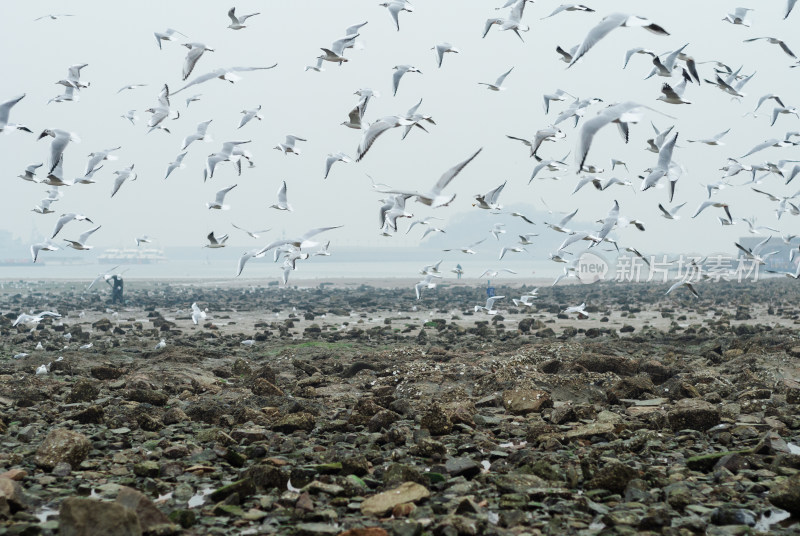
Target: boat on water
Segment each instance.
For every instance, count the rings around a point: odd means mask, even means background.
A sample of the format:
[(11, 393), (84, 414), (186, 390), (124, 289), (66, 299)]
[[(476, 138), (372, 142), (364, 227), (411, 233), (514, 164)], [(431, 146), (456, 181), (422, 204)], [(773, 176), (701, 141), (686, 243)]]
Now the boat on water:
[(149, 264), (163, 262), (167, 260), (163, 250), (156, 248), (111, 248), (106, 250), (96, 258), (99, 264)]

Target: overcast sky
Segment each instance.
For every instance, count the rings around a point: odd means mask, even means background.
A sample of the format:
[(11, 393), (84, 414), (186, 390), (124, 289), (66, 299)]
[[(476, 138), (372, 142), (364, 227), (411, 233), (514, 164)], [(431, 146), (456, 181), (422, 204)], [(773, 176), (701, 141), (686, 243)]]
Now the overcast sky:
[[(798, 12), (783, 20), (784, 1), (754, 3), (751, 28), (721, 21), (738, 6), (737, 1), (692, 2), (589, 1), (596, 13), (564, 12), (542, 21), (560, 2), (541, 0), (526, 6), (523, 22), (531, 27), (521, 42), (514, 33), (493, 28), (481, 39), (485, 19), (509, 13), (495, 10), (503, 1), (413, 0), (414, 13), (401, 12), (399, 33), (386, 9), (373, 0), (238, 2), (237, 13), (261, 12), (238, 31), (228, 29), (227, 9), (220, 2), (172, 1), (161, 3), (81, 1), (7, 3), (0, 25), (0, 67), (5, 74), (0, 101), (27, 94), (12, 110), (10, 120), (28, 125), (35, 133), (14, 132), (0, 137), (0, 151), (6, 195), (1, 197), (0, 225), (24, 240), (50, 234), (59, 213), (83, 212), (103, 227), (90, 240), (98, 246), (132, 246), (134, 237), (148, 234), (162, 246), (205, 244), (207, 233), (231, 234), (230, 245), (256, 247), (283, 235), (298, 235), (313, 227), (344, 225), (326, 236), (333, 245), (406, 246), (418, 243), (422, 227), (406, 235), (407, 219), (395, 237), (379, 237), (379, 194), (371, 190), (367, 174), (392, 187), (425, 190), (447, 169), (482, 147), (483, 151), (445, 190), (458, 195), (450, 207), (434, 209), (410, 201), (408, 209), (417, 217), (437, 215), (446, 230), (449, 218), (480, 210), (472, 206), (473, 196), (508, 181), (499, 202), (535, 213), (544, 209), (541, 199), (554, 211), (580, 210), (576, 219), (589, 222), (604, 218), (616, 198), (622, 215), (646, 222), (645, 233), (630, 227), (611, 232), (622, 243), (646, 251), (731, 251), (734, 241), (747, 233), (745, 223), (724, 227), (717, 222), (720, 209), (709, 209), (694, 220), (690, 217), (707, 195), (702, 185), (719, 180), (728, 157), (739, 157), (762, 140), (800, 129), (800, 121), (793, 115), (780, 115), (774, 128), (769, 126), (773, 100), (764, 104), (756, 117), (744, 116), (766, 92), (780, 94), (787, 106), (796, 105), (800, 71), (778, 46), (762, 41), (743, 43), (749, 37), (775, 36), (800, 53), (800, 40), (795, 42)], [(544, 113), (541, 96), (560, 88), (580, 98), (602, 98), (586, 112), (588, 119), (609, 103), (634, 100), (677, 118), (646, 111), (626, 145), (612, 126), (598, 132), (587, 162), (607, 169), (600, 178), (630, 178), (636, 188), (613, 187), (600, 193), (589, 185), (572, 196), (577, 179), (574, 158), (578, 130), (568, 121), (561, 123), (567, 139), (543, 146), (541, 156), (557, 159), (572, 151), (560, 180), (528, 180), (535, 163), (522, 144), (506, 138), (507, 134), (528, 138), (549, 125), (569, 102), (553, 102), (549, 116)], [(653, 67), (648, 56), (635, 55), (623, 71), (625, 51), (641, 45), (662, 54), (689, 43), (685, 50), (699, 62), (717, 60), (754, 76), (737, 100), (708, 84), (690, 84), (684, 96), (693, 104), (677, 106), (657, 101), (664, 77), (643, 80)], [(48, 187), (14, 178), (30, 163), (48, 162), (50, 139), (35, 140), (45, 127), (74, 131), (82, 141), (66, 147), (64, 167), (66, 177), (82, 176), (90, 152), (122, 146), (95, 176), (96, 184), (70, 186), (48, 216), (30, 212)], [(436, 121), (427, 134), (415, 129), (403, 142), (398, 128), (379, 138), (361, 163), (335, 164), (327, 180), (322, 180), (326, 154), (341, 151), (355, 158), (362, 132), (339, 125), (359, 99), (353, 92), (366, 86), (382, 93), (368, 107), (366, 121), (404, 112), (422, 98), (421, 110)], [(215, 79), (174, 95), (171, 105), (181, 119), (165, 122), (172, 133), (147, 131), (148, 114), (165, 82), (173, 92), (182, 86), (181, 69), (187, 50), (180, 41), (201, 42), (216, 50), (203, 55), (189, 80), (220, 67), (273, 65), (276, 69), (243, 73), (236, 85)], [(657, 204), (669, 205), (666, 187), (640, 192), (638, 175), (656, 163), (657, 155), (644, 150), (652, 122), (663, 128), (674, 124), (679, 136), (673, 159), (685, 167), (673, 205), (686, 202), (678, 222), (660, 218)], [(576, 45), (612, 9), (649, 18), (672, 34), (659, 37), (640, 28), (618, 28), (598, 43), (581, 61), (567, 70), (554, 48)], [(774, 217), (776, 204), (745, 186), (725, 189), (714, 196), (729, 203), (734, 219), (751, 216), (785, 233), (798, 231), (797, 216)], [(247, 140), (256, 166), (237, 175), (231, 163), (222, 164), (209, 182), (202, 182), (206, 158), (228, 140)], [(349, 26), (367, 21), (359, 37), (364, 49), (349, 49), (343, 66), (325, 62), (323, 73), (303, 70)], [(180, 151), (182, 139), (209, 118), (213, 143), (194, 142), (181, 168), (164, 181), (165, 167)], [(69, 65), (85, 63), (79, 102), (46, 103), (65, 89), (55, 83), (66, 76)], [(768, 149), (743, 160), (752, 164), (800, 157), (800, 149)], [(793, 194), (800, 186), (772, 176), (756, 187), (780, 196)], [(289, 133), (308, 139), (298, 157), (272, 150)], [(113, 172), (134, 163), (139, 180), (126, 182), (112, 200)], [(280, 212), (269, 208), (283, 179), (295, 212)], [(225, 212), (205, 208), (219, 189), (235, 184)], [(411, 63), (424, 74), (407, 73), (392, 97), (392, 66)], [(509, 240), (532, 229), (516, 217), (497, 215), (507, 226)], [(158, 46), (152, 32), (175, 28), (189, 37)], [(242, 110), (260, 106), (265, 119), (237, 129)], [(724, 146), (710, 147), (685, 140), (709, 137), (730, 127)], [(446, 55), (440, 69), (431, 46), (450, 41), (461, 53)], [(491, 92), (477, 82), (491, 82), (513, 66), (503, 92)], [(58, 238), (76, 238), (89, 224), (70, 223)], [(256, 242), (230, 224), (252, 229), (273, 229)], [(475, 241), (488, 235), (485, 214), (476, 215)], [(611, 157), (627, 161), (629, 170), (609, 171)], [(120, 116), (133, 108), (140, 118), (135, 127)], [(713, 79), (713, 63), (699, 65), (701, 77)], [(46, 13), (71, 13), (75, 16), (33, 21)], [(118, 88), (136, 82), (147, 86), (117, 93)], [(185, 99), (199, 92), (203, 96), (187, 108)], [(742, 173), (730, 181), (738, 186), (748, 178)], [(532, 249), (530, 255), (545, 259), (548, 252)], [(539, 222), (535, 232), (552, 233)]]

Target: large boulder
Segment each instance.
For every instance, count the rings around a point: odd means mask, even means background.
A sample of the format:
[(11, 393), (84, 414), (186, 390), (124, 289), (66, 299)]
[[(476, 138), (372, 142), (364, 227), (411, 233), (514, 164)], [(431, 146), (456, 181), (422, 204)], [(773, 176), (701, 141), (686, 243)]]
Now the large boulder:
[(82, 434), (68, 429), (58, 428), (49, 432), (37, 451), (34, 460), (36, 465), (46, 470), (52, 470), (58, 463), (67, 462), (75, 469), (86, 457), (91, 448), (91, 441)]
[(135, 512), (117, 503), (107, 502), (102, 502), (92, 499), (73, 497), (69, 497), (62, 502), (59, 512), (59, 536), (142, 536), (142, 530), (139, 520)]

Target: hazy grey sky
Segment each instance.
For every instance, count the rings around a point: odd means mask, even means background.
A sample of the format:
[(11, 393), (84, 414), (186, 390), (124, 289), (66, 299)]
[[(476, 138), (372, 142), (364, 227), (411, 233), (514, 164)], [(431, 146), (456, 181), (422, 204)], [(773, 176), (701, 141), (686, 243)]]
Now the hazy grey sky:
[[(503, 1), (413, 0), (414, 13), (400, 13), (400, 31), (396, 32), (389, 12), (375, 0), (236, 2), (237, 13), (261, 12), (242, 31), (229, 30), (226, 5), (216, 2), (175, 1), (110, 3), (97, 1), (17, 2), (4, 6), (0, 36), (3, 101), (25, 92), (26, 96), (11, 112), (11, 121), (27, 124), (36, 134), (14, 132), (0, 138), (0, 154), (5, 180), (0, 225), (26, 240), (33, 234), (49, 235), (59, 213), (79, 211), (103, 226), (91, 239), (97, 247), (131, 245), (135, 236), (149, 234), (163, 245), (205, 245), (208, 232), (231, 233), (230, 245), (253, 248), (286, 234), (294, 236), (316, 226), (344, 225), (326, 236), (334, 244), (404, 246), (418, 243), (421, 227), (406, 235), (407, 219), (395, 237), (379, 237), (378, 198), (365, 175), (398, 188), (427, 189), (447, 169), (483, 146), (484, 150), (447, 188), (458, 196), (451, 206), (434, 210), (410, 201), (408, 209), (418, 217), (435, 215), (446, 219), (472, 211), (473, 196), (508, 181), (500, 203), (542, 211), (541, 197), (554, 211), (580, 210), (576, 219), (590, 222), (604, 217), (616, 198), (624, 216), (645, 221), (646, 233), (630, 227), (612, 232), (621, 243), (645, 251), (731, 251), (735, 240), (746, 233), (745, 223), (723, 228), (717, 221), (718, 209), (709, 209), (694, 220), (690, 217), (707, 195), (701, 185), (719, 180), (727, 157), (739, 157), (759, 142), (800, 128), (797, 117), (782, 114), (772, 129), (769, 125), (773, 102), (764, 103), (757, 118), (744, 116), (764, 93), (781, 94), (787, 106), (797, 105), (800, 71), (779, 47), (763, 41), (742, 43), (748, 37), (775, 36), (800, 53), (800, 40), (793, 42), (800, 13), (782, 21), (785, 1), (755, 2), (751, 29), (721, 21), (740, 1), (697, 2), (585, 1), (596, 13), (564, 12), (542, 21), (560, 2), (541, 0), (526, 7), (523, 22), (531, 26), (522, 43), (514, 34), (493, 28), (482, 40), (484, 21), (508, 12), (495, 10)], [(675, 121), (650, 111), (633, 130), (626, 146), (613, 126), (599, 131), (587, 161), (607, 169), (601, 177), (631, 178), (637, 189), (614, 187), (600, 193), (590, 186), (571, 196), (577, 179), (574, 162), (577, 133), (570, 120), (560, 124), (568, 137), (542, 147), (541, 156), (558, 159), (569, 152), (570, 169), (558, 180), (528, 180), (535, 163), (526, 148), (505, 135), (528, 137), (551, 123), (567, 103), (553, 102), (549, 116), (544, 113), (541, 96), (560, 88), (582, 98), (599, 97), (606, 103), (634, 100), (676, 117)], [(698, 62), (717, 60), (755, 76), (745, 88), (746, 98), (736, 101), (712, 85), (689, 85), (684, 96), (694, 104), (678, 106), (657, 102), (663, 77), (642, 80), (652, 68), (648, 56), (635, 55), (623, 71), (624, 52), (639, 45), (663, 53), (685, 45)], [(90, 152), (121, 145), (117, 161), (105, 162), (93, 185), (67, 187), (53, 214), (41, 216), (30, 211), (48, 188), (15, 178), (29, 164), (47, 161), (51, 138), (35, 141), (45, 127), (77, 132), (82, 141), (66, 148), (65, 176), (82, 176)], [(166, 123), (172, 132), (147, 132), (147, 113), (165, 82), (174, 91), (182, 86), (181, 69), (187, 49), (174, 40), (158, 48), (153, 32), (173, 28), (216, 50), (203, 56), (189, 79), (220, 67), (279, 65), (274, 70), (246, 72), (235, 85), (215, 79), (177, 94), (171, 104), (182, 116)], [(370, 101), (366, 121), (404, 112), (423, 97), (421, 111), (436, 119), (428, 134), (416, 129), (402, 142), (400, 128), (382, 135), (361, 163), (335, 164), (327, 180), (322, 180), (326, 154), (342, 151), (354, 158), (362, 133), (339, 125), (359, 99), (353, 92), (366, 86), (380, 91), (381, 97)], [(667, 188), (639, 191), (638, 173), (655, 164), (658, 156), (643, 149), (652, 133), (651, 120), (661, 128), (674, 124), (680, 138), (673, 158), (687, 169), (679, 182), (675, 203), (687, 202), (677, 222), (660, 218), (657, 203), (668, 204)], [(618, 28), (597, 44), (581, 62), (568, 69), (555, 52), (556, 44), (569, 49), (612, 10), (645, 16), (672, 33), (665, 38), (638, 28)], [(714, 194), (730, 204), (734, 218), (757, 216), (758, 223), (797, 233), (797, 217), (775, 218), (775, 203), (743, 186)], [(212, 180), (202, 182), (206, 157), (228, 140), (247, 140), (256, 165), (238, 177), (230, 163), (220, 166)], [(347, 51), (348, 64), (325, 63), (325, 72), (303, 71), (325, 47), (344, 35), (345, 27), (366, 21), (359, 38), (364, 49)], [(65, 89), (55, 84), (76, 63), (88, 63), (80, 78), (92, 85), (80, 92), (80, 102), (46, 103)], [(209, 118), (213, 143), (194, 142), (182, 168), (163, 181), (166, 166), (179, 152), (182, 139)], [(800, 157), (800, 149), (769, 149), (744, 160), (749, 163)], [(134, 163), (138, 181), (127, 182), (112, 200), (113, 172)], [(300, 157), (271, 149), (291, 133), (305, 138)], [(757, 187), (778, 195), (790, 195), (800, 187), (772, 176)], [(506, 245), (531, 228), (516, 218), (499, 214), (495, 221), (507, 223)], [(217, 189), (239, 184), (228, 196), (229, 212), (205, 209)], [(270, 209), (282, 180), (287, 181), (292, 214)], [(407, 74), (392, 97), (392, 66), (411, 63), (424, 74)], [(687, 139), (704, 138), (731, 128), (722, 148), (686, 143)], [(237, 129), (241, 110), (259, 105), (265, 118)], [(440, 69), (431, 46), (446, 41), (461, 49), (459, 54), (447, 54)], [(502, 92), (491, 92), (476, 82), (491, 82), (513, 65)], [(249, 229), (273, 228), (257, 242), (231, 227), (232, 222)], [(475, 241), (489, 234), (485, 214), (476, 215)], [(56, 239), (75, 237), (89, 226), (73, 222)], [(631, 171), (610, 171), (610, 157), (626, 161)], [(73, 13), (74, 17), (33, 21), (46, 13)], [(120, 116), (132, 108), (140, 118), (135, 127)], [(699, 65), (702, 77), (713, 78), (712, 64)], [(148, 85), (117, 94), (118, 88), (135, 82)], [(187, 108), (184, 98), (201, 92), (203, 96)], [(547, 258), (547, 252), (532, 247), (530, 257)], [(605, 104), (591, 106), (587, 119)], [(540, 222), (535, 232), (550, 233)], [(730, 182), (746, 181), (743, 173)]]

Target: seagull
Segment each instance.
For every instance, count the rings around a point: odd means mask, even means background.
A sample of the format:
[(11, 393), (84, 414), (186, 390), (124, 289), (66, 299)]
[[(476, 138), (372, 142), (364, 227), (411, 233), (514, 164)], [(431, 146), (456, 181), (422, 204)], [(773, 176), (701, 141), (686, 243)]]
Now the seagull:
[(667, 291), (666, 294), (668, 294), (674, 290), (684, 285), (696, 298), (700, 297), (691, 282), (686, 280), (680, 280), (672, 285)]
[(178, 93), (189, 87), (200, 84), (213, 79), (216, 78), (234, 83), (242, 78), (234, 73), (258, 70), (264, 70), (271, 69), (277, 66), (277, 63), (272, 65), (267, 67), (240, 67), (220, 68), (200, 76), (174, 92), (173, 95)]
[(589, 317), (585, 310), (586, 303), (584, 302), (577, 306), (572, 306), (568, 307), (561, 311), (561, 314), (565, 314), (568, 315), (573, 313), (577, 313), (579, 318)]
[(778, 253), (778, 250), (767, 253), (761, 256), (760, 252), (766, 244), (773, 236), (770, 235), (752, 248), (747, 248), (738, 243), (733, 243), (737, 248), (744, 253), (744, 255), (748, 260), (752, 260), (759, 265), (765, 265), (767, 258)]
[(270, 229), (261, 230), (257, 231), (250, 231), (244, 228), (240, 227), (235, 224), (231, 223), (233, 227), (240, 230), (244, 232), (251, 237), (255, 239), (257, 239), (260, 237), (259, 233), (263, 233), (269, 231)]
[(644, 191), (655, 186), (661, 178), (668, 175), (672, 158), (673, 151), (678, 137), (677, 131), (672, 138), (661, 146), (656, 167), (652, 169), (642, 183), (640, 191)]
[[(234, 154), (234, 152), (238, 145), (250, 143), (251, 139), (244, 141), (234, 141), (224, 142), (220, 151), (209, 156), (206, 162), (206, 167), (204, 170), (204, 181), (213, 177), (216, 166), (221, 162), (227, 161), (231, 161)], [(238, 161), (238, 157), (235, 159)]]
[(162, 41), (166, 40), (167, 41), (171, 41), (174, 39), (172, 35), (177, 34), (183, 37), (187, 37), (187, 36), (176, 30), (169, 28), (163, 32), (153, 32), (160, 50), (162, 48)]
[(207, 208), (210, 209), (228, 210), (229, 206), (224, 204), (225, 197), (231, 190), (237, 186), (237, 183), (229, 187), (219, 190), (216, 194), (214, 201), (210, 203), (206, 203)]
[(261, 14), (257, 12), (246, 15), (242, 15), (237, 17), (235, 14), (235, 7), (232, 7), (228, 12), (228, 16), (232, 22), (226, 27), (235, 30), (239, 30), (245, 28), (244, 22), (249, 18), (256, 15)]
[(120, 117), (127, 119), (135, 126), (136, 122), (139, 118), (136, 114), (136, 110), (134, 108), (133, 110), (129, 110), (126, 114), (121, 115)]
[(612, 208), (607, 215), (600, 230), (596, 235), (596, 240), (589, 246), (592, 247), (601, 241), (606, 238), (606, 237), (616, 224), (619, 218), (619, 203), (615, 200)]
[(783, 18), (785, 20), (790, 14), (795, 6), (797, 0), (787, 0), (785, 14)]
[(507, 138), (519, 141), (530, 148), (530, 156), (538, 159), (537, 152), (539, 148), (544, 141), (554, 141), (558, 139), (563, 139), (567, 136), (562, 130), (554, 126), (545, 129), (541, 129), (536, 132), (533, 140), (529, 140), (522, 138), (506, 135)]
[(319, 244), (309, 239), (323, 232), (339, 228), (342, 226), (331, 226), (312, 229), (300, 236), (295, 238), (276, 240), (259, 250), (259, 255), (271, 249), (288, 244), (301, 249), (315, 246)]
[(93, 246), (86, 245), (88, 238), (102, 226), (97, 226), (83, 233), (79, 236), (78, 240), (63, 239), (68, 242), (67, 247), (77, 250), (90, 250)]
[(487, 239), (485, 238), (461, 248), (447, 249), (442, 250), (446, 252), (453, 251), (460, 251), (466, 254), (474, 254), (477, 252), (472, 249)]
[(428, 289), (432, 289), (436, 287), (436, 283), (432, 281), (435, 278), (441, 278), (442, 276), (430, 273), (425, 275), (425, 277), (414, 286), (417, 300), (419, 300), (421, 296), (421, 289), (427, 288)]
[(350, 60), (342, 56), (346, 48), (352, 48), (355, 43), (355, 39), (359, 36), (358, 32), (337, 40), (332, 43), (330, 48), (321, 47), (321, 49), (324, 53), (324, 55), (318, 57), (317, 59), (341, 64)]
[(26, 167), (25, 171), (21, 175), (17, 175), (24, 180), (37, 183), (40, 182), (35, 175), (35, 170), (43, 166), (42, 162), (38, 164), (32, 164)]
[(138, 87), (143, 87), (147, 86), (147, 84), (135, 83), (137, 84), (132, 84), (126, 85), (121, 88), (116, 92), (119, 93), (125, 90), (130, 90), (134, 89)]
[(772, 114), (772, 120), (770, 126), (774, 126), (775, 123), (779, 114), (792, 114), (799, 118), (800, 118), (800, 113), (798, 112), (798, 108), (794, 107), (774, 107)]
[(661, 90), (662, 95), (656, 99), (671, 104), (691, 104), (691, 102), (683, 99), (683, 95), (686, 88), (686, 81), (685, 79), (674, 87), (667, 83), (663, 83)]
[(421, 275), (436, 274), (440, 273), (439, 267), (443, 261), (442, 259), (434, 264), (424, 266), (420, 271)]
[(263, 256), (263, 254), (259, 255), (259, 249), (253, 249), (243, 253), (239, 258), (237, 265), (237, 269), (236, 278), (242, 273), (244, 267), (248, 260), (259, 257)]
[(214, 120), (210, 119), (198, 124), (196, 128), (196, 132), (184, 138), (182, 145), (181, 150), (186, 150), (190, 144), (196, 141), (201, 140), (207, 142), (207, 143), (213, 141), (210, 135), (207, 135), (207, 130), (210, 124)]
[(523, 295), (518, 299), (514, 299), (512, 300), (515, 306), (523, 305), (529, 307), (533, 305), (533, 300), (538, 299), (538, 293), (537, 295), (538, 288), (534, 288), (531, 292), (531, 294)]
[(562, 4), (547, 16), (540, 19), (543, 20), (551, 17), (561, 12), (566, 11), (571, 11), (594, 12), (595, 10), (581, 4)]
[(341, 123), (343, 125), (353, 129), (363, 129), (362, 120), (365, 112), (367, 100), (362, 98), (356, 106), (349, 112), (348, 116), (348, 120)]
[[(505, 79), (514, 67), (512, 67), (507, 71), (499, 76), (493, 84), (492, 83), (478, 82), (479, 85), (486, 85), (489, 90), (496, 91), (504, 91), (506, 88), (502, 86)], [(546, 98), (545, 102), (547, 107), (548, 100)]]
[[(767, 226), (755, 226), (755, 217), (750, 218), (741, 218), (740, 221), (747, 223), (748, 227), (748, 232), (751, 234), (761, 235), (761, 230), (767, 230), (773, 232), (779, 232), (778, 230)], [(776, 197), (771, 194), (752, 188), (753, 191), (767, 195), (772, 200), (777, 201), (781, 201), (781, 199)], [(792, 198), (784, 198), (788, 200)]]
[(529, 241), (531, 237), (539, 236), (538, 234), (534, 233), (527, 233), (529, 234), (519, 235), (519, 239), (518, 243), (522, 245), (533, 245), (533, 242)]
[(19, 96), (4, 102), (0, 103), (0, 132), (5, 131), (8, 129), (16, 129), (31, 132), (26, 126), (18, 124), (12, 124), (8, 122), (10, 111), (12, 107), (25, 97), (25, 93)]
[(207, 239), (209, 240), (209, 244), (208, 244), (203, 247), (214, 248), (221, 248), (226, 246), (226, 242), (229, 237), (230, 236), (226, 234), (218, 238), (215, 236), (213, 231), (207, 235)]
[(474, 198), (478, 202), (472, 205), (482, 209), (500, 210), (502, 207), (498, 202), (499, 196), (505, 186), (507, 181), (504, 181), (504, 183), (497, 187), (482, 195), (475, 195)]
[(414, 125), (413, 121), (397, 116), (386, 116), (372, 123), (364, 132), (361, 140), (357, 149), (357, 153), (356, 162), (360, 161), (366, 154), (380, 135), (392, 128), (403, 126)]
[(450, 43), (445, 42), (436, 45), (430, 49), (435, 50), (437, 56), (438, 62), (438, 66), (440, 69), (442, 64), (443, 58), (445, 53), (457, 53), (461, 52)]
[(30, 247), (31, 256), (34, 263), (37, 261), (40, 251), (55, 251), (61, 249), (55, 244), (48, 241), (32, 244)]
[(282, 184), (277, 193), (278, 197), (277, 203), (270, 206), (270, 208), (274, 208), (280, 210), (289, 211), (293, 211), (292, 206), (288, 203), (287, 198), (287, 187), (285, 179)]
[(137, 174), (133, 172), (134, 164), (132, 164), (128, 167), (114, 172), (117, 176), (114, 181), (111, 195), (112, 199), (119, 190), (124, 182), (132, 176), (134, 177), (130, 180), (136, 180)]
[(497, 241), (499, 241), (499, 235), (502, 234), (506, 233), (506, 230), (502, 228), (506, 225), (503, 223), (495, 223), (492, 228), (489, 232), (494, 236)]
[(507, 252), (527, 252), (526, 248), (520, 247), (502, 247), (500, 251), (499, 259), (497, 260), (502, 260), (502, 259)]
[(207, 316), (206, 311), (200, 309), (195, 301), (191, 306), (192, 313), (191, 317), (194, 324), (197, 325), (201, 321), (205, 320)]
[(404, 132), (402, 138), (404, 140), (413, 127), (417, 127), (426, 132), (428, 132), (421, 123), (422, 121), (426, 121), (431, 124), (435, 125), (436, 124), (430, 115), (418, 113), (418, 110), (422, 103), (422, 99), (420, 99), (417, 104), (411, 107), (406, 113), (403, 119), (409, 123), (404, 125)]
[(739, 7), (735, 9), (734, 13), (730, 13), (725, 16), (722, 20), (730, 23), (736, 25), (742, 25), (746, 27), (751, 27), (751, 21), (747, 17), (747, 13), (754, 10), (750, 8), (745, 8)]
[(547, 226), (556, 231), (568, 234), (572, 234), (573, 232), (565, 227), (569, 222), (577, 213), (578, 209), (575, 209), (574, 211), (566, 216), (557, 224), (552, 224), (545, 222)]
[(165, 339), (161, 338), (159, 342), (155, 345), (154, 350), (158, 351), (163, 349), (167, 346), (166, 343)]
[(547, 94), (543, 94), (544, 109), (546, 114), (549, 113), (549, 106), (551, 101), (565, 101), (564, 94), (575, 99), (574, 96), (560, 89), (556, 89), (555, 93)]
[(607, 35), (613, 30), (620, 27), (642, 27), (647, 30), (658, 35), (671, 35), (660, 26), (645, 18), (634, 15), (619, 13), (613, 13), (602, 19), (602, 21), (589, 32), (575, 53), (568, 67), (572, 66), (596, 44), (601, 39)]
[(240, 113), (244, 114), (240, 121), (239, 126), (236, 128), (241, 128), (251, 120), (254, 118), (259, 120), (259, 121), (263, 119), (263, 116), (258, 112), (262, 109), (260, 104), (256, 108), (248, 110), (242, 110)]
[(413, 227), (418, 224), (421, 225), (430, 225), (430, 221), (435, 219), (436, 220), (442, 220), (442, 218), (439, 218), (434, 216), (430, 216), (421, 220), (416, 220), (411, 222), (407, 230), (406, 234), (408, 234)]
[(117, 147), (111, 148), (103, 150), (104, 151), (93, 152), (88, 155), (90, 158), (86, 168), (85, 175), (89, 175), (94, 171), (98, 164), (104, 160), (116, 160), (117, 158), (109, 153), (121, 149), (121, 145)]
[(380, 210), (380, 216), (382, 232), (383, 236), (390, 236), (388, 229), (397, 232), (397, 219), (403, 217), (410, 218), (414, 215), (405, 211), (405, 203), (410, 196), (397, 194), (390, 197), (382, 206)]
[(143, 243), (150, 243), (154, 240), (153, 239), (146, 235), (144, 235), (139, 237), (135, 237), (135, 242), (137, 247), (138, 247)]
[(180, 117), (180, 113), (176, 111), (176, 116), (172, 118), (172, 113), (169, 100), (170, 92), (168, 85), (164, 84), (158, 96), (158, 105), (147, 109), (144, 111), (152, 114), (147, 126), (151, 128), (148, 133), (156, 129), (162, 129), (169, 133), (169, 130), (160, 124), (168, 118), (177, 119)]
[(72, 221), (87, 221), (90, 223), (94, 223), (91, 219), (84, 215), (76, 213), (66, 213), (61, 215), (57, 221), (52, 234), (50, 238), (54, 238), (61, 230), (66, 224)]
[(483, 272), (479, 277), (479, 279), (485, 276), (492, 277), (497, 277), (500, 272), (505, 272), (516, 275), (518, 272), (505, 268), (498, 270), (494, 270), (488, 269)]
[(304, 70), (305, 71), (312, 70), (316, 72), (322, 72), (326, 70), (322, 67), (323, 62), (326, 59), (323, 57), (316, 57), (317, 61), (316, 66), (306, 66)]
[(765, 40), (772, 44), (776, 44), (789, 56), (797, 60), (797, 57), (789, 48), (784, 41), (773, 37), (757, 37), (755, 38), (746, 39), (742, 42), (751, 42), (759, 40)]
[(49, 173), (53, 171), (62, 159), (63, 153), (66, 147), (70, 141), (76, 142), (80, 141), (77, 135), (60, 129), (44, 129), (38, 138), (39, 140), (49, 135), (55, 139), (51, 142), (50, 151), (50, 156), (51, 166), (47, 173)]
[(491, 18), (487, 20), (484, 27), (483, 38), (485, 38), (491, 28), (496, 24), (502, 31), (511, 30), (524, 42), (520, 32), (526, 32), (530, 30), (529, 26), (521, 23), (526, 0), (518, 0), (513, 5), (509, 13), (509, 18)]
[(798, 145), (797, 143), (792, 141), (787, 138), (783, 140), (775, 139), (770, 139), (763, 142), (759, 144), (752, 148), (749, 152), (741, 157), (744, 158), (762, 150), (768, 148), (772, 147), (779, 148)]
[(719, 140), (723, 137), (731, 130), (728, 129), (715, 135), (710, 138), (694, 140), (686, 140), (690, 143), (701, 143), (712, 146), (719, 146), (726, 145)]
[(755, 113), (765, 101), (770, 99), (774, 100), (780, 106), (785, 106), (780, 96), (776, 94), (771, 93), (767, 93), (759, 98), (756, 108), (751, 112), (756, 118)]
[(698, 208), (692, 218), (696, 218), (702, 211), (709, 207), (723, 208), (725, 212), (728, 217), (728, 221), (733, 221), (729, 208), (728, 204), (723, 202), (705, 201)]
[(193, 43), (183, 43), (182, 46), (187, 47), (189, 51), (184, 61), (182, 72), (182, 80), (185, 81), (188, 77), (193, 72), (194, 68), (202, 55), (207, 51), (210, 52), (214, 52), (214, 49), (209, 48), (204, 44), (195, 42)]
[(199, 101), (202, 94), (196, 94), (186, 99), (186, 106), (188, 109), (189, 103)]
[(398, 16), (401, 11), (413, 12), (414, 8), (410, 3), (404, 0), (392, 0), (378, 4), (381, 6), (386, 7), (389, 11), (395, 23), (397, 31), (399, 31), (399, 21)]
[[(73, 14), (46, 14), (48, 15), (41, 16), (34, 19), (34, 21), (36, 21), (44, 19), (56, 20), (61, 17), (70, 17), (75, 15)], [(791, 11), (791, 8), (789, 8), (789, 11)], [(787, 11), (787, 15), (788, 17), (788, 13)]]
[(300, 150), (295, 147), (295, 141), (302, 141), (304, 142), (308, 140), (292, 135), (286, 135), (285, 142), (274, 147), (274, 149), (280, 150), (285, 154), (292, 153), (298, 155), (300, 154)]
[(666, 209), (663, 205), (659, 203), (658, 207), (662, 213), (661, 215), (667, 219), (672, 220), (677, 220), (681, 218), (675, 214), (687, 203), (685, 202), (676, 206), (669, 210)]
[[(504, 298), (504, 296), (494, 296), (488, 298), (486, 302), (485, 306), (477, 305), (474, 306), (474, 313), (482, 310), (486, 311), (486, 314), (493, 315), (497, 314), (499, 312), (493, 309), (493, 306), (496, 301)], [(523, 2), (525, 0), (520, 0)]]
[(80, 72), (83, 68), (88, 66), (88, 64), (74, 64), (68, 68), (68, 75), (66, 79), (62, 79), (56, 83), (62, 85), (68, 88), (73, 88), (77, 90), (88, 87), (89, 83), (83, 85), (80, 81)]
[(48, 104), (55, 102), (59, 103), (62, 102), (76, 102), (80, 100), (80, 97), (76, 89), (71, 86), (65, 88), (64, 93), (59, 95), (53, 98), (48, 100)]
[(399, 86), (400, 80), (407, 72), (410, 72), (422, 74), (420, 70), (413, 66), (405, 64), (400, 65), (393, 66), (394, 72), (392, 76), (393, 86), (393, 94), (395, 97)]
[(327, 178), (333, 164), (337, 162), (349, 163), (352, 162), (352, 158), (341, 152), (336, 153), (329, 153), (326, 158), (324, 179), (328, 179)]
[(443, 195), (442, 190), (482, 151), (482, 148), (476, 151), (473, 155), (444, 172), (440, 178), (428, 192), (397, 190), (377, 190), (382, 193), (387, 193), (414, 196), (418, 202), (436, 208), (449, 205), (455, 198), (457, 194), (447, 195)]
[(176, 169), (182, 169), (186, 166), (182, 162), (188, 152), (185, 151), (179, 154), (178, 154), (174, 161), (169, 163), (165, 175), (164, 180), (166, 180), (172, 172)]

